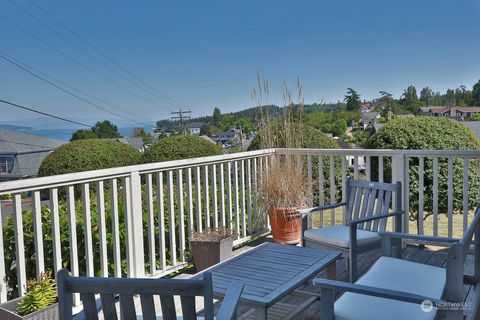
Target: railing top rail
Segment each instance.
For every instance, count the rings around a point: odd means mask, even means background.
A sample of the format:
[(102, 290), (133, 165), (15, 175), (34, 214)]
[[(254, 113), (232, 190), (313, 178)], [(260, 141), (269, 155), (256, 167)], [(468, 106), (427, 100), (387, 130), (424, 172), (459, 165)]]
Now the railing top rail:
[(474, 158), (480, 158), (480, 150), (420, 150), (406, 149), (402, 150), (388, 149), (322, 149), (300, 148), (279, 148), (275, 149), (278, 154), (289, 154), (312, 155), (317, 155), (321, 154), (330, 155), (344, 155), (379, 156), (389, 156), (400, 155), (412, 157), (420, 156), (421, 157), (451, 157)]
[(186, 159), (145, 164), (104, 169), (88, 171), (44, 177), (33, 178), (22, 180), (17, 180), (0, 183), (0, 194), (9, 193), (16, 193), (28, 191), (39, 190), (47, 188), (72, 185), (81, 183), (85, 183), (108, 179), (128, 177), (132, 172), (138, 172), (141, 174), (176, 169), (180, 169), (195, 166), (200, 166), (231, 161), (239, 160), (274, 154), (275, 149), (265, 149), (263, 150), (244, 152), (215, 156)]

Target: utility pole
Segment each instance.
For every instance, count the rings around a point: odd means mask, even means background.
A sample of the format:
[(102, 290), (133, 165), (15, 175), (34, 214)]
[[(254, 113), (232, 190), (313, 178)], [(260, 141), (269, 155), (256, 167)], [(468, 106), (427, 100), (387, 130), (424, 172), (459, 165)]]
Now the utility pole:
[(171, 119), (174, 121), (179, 121), (179, 126), (184, 135), (186, 135), (186, 125), (185, 120), (189, 120), (191, 117), (188, 115), (184, 115), (192, 112), (188, 110), (186, 111), (182, 111), (182, 109), (178, 109), (180, 110), (176, 112), (171, 112), (172, 116)]

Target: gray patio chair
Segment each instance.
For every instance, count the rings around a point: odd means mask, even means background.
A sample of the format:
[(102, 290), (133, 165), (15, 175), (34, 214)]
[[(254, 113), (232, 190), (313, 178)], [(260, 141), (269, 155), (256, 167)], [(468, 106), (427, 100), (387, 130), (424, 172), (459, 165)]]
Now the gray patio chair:
[[(350, 272), (350, 281), (355, 282), (357, 275), (357, 255), (380, 247), (380, 236), (378, 232), (385, 231), (388, 217), (394, 217), (395, 232), (401, 232), (402, 228), (401, 191), (401, 182), (394, 184), (355, 180), (348, 177), (347, 182), (346, 202), (299, 210), (302, 214), (302, 245), (306, 247), (333, 249), (342, 251), (342, 256), (348, 259), (348, 265)], [(310, 218), (313, 213), (341, 207), (346, 206), (345, 225), (336, 225), (319, 228), (310, 227)], [(395, 191), (397, 199), (393, 205), (392, 195)], [(396, 252), (397, 255), (401, 254), (401, 248), (398, 244)], [(394, 208), (392, 212), (390, 206)]]
[[(205, 272), (202, 280), (187, 279), (149, 279), (115, 278), (70, 277), (67, 269), (61, 269), (57, 275), (57, 283), (59, 295), (59, 310), (60, 320), (72, 320), (72, 293), (80, 293), (83, 305), (86, 320), (98, 319), (98, 312), (95, 294), (99, 295), (103, 311), (104, 319), (118, 319), (115, 305), (116, 297), (119, 296), (121, 319), (137, 319), (133, 295), (139, 295), (140, 299), (142, 312), (141, 319), (147, 320), (160, 319), (177, 319), (174, 301), (174, 295), (180, 296), (183, 319), (197, 319), (195, 303), (195, 296), (204, 296), (204, 315), (201, 319), (214, 320), (214, 311), (211, 273)], [(243, 283), (235, 282), (228, 291), (215, 318), (221, 320), (230, 320), (237, 319), (237, 308), (243, 289)], [(153, 299), (154, 295), (159, 295), (162, 309), (162, 317), (157, 319)]]
[[(465, 319), (480, 319), (480, 206), (476, 211), (475, 216), (461, 239), (426, 236), (387, 232), (381, 234), (385, 256), (380, 257), (368, 271), (355, 283), (350, 283), (319, 278), (314, 279), (313, 283), (320, 286), (321, 306), (321, 320), (346, 319), (387, 319), (391, 320), (410, 319), (428, 320), (439, 319), (456, 320)], [(391, 240), (396, 239), (407, 239), (411, 242), (426, 243), (433, 243), (437, 246), (445, 246), (449, 247), (445, 268), (389, 257), (391, 250)], [(471, 249), (473, 237), (474, 269), (473, 274), (465, 274), (465, 261)], [(473, 286), (472, 296), (470, 304), (463, 304), (465, 296), (464, 284)], [(346, 292), (335, 301), (335, 295), (342, 291)]]

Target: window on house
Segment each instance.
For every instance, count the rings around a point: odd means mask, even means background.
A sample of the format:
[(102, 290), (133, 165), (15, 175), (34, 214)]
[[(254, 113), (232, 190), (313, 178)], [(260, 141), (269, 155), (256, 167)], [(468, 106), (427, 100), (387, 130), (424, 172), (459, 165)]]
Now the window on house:
[(13, 170), (14, 160), (14, 156), (0, 156), (0, 174), (9, 174)]

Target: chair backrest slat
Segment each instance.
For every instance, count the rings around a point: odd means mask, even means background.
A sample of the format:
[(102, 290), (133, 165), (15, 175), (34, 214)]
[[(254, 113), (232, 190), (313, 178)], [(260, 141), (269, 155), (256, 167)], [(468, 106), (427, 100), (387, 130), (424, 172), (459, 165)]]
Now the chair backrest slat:
[(204, 284), (204, 296), (205, 300), (204, 307), (205, 315), (205, 319), (211, 319), (213, 320), (214, 316), (213, 294), (213, 284), (212, 277), (211, 273), (206, 273), (203, 278)]
[(356, 219), (359, 217), (359, 213), (361, 202), (363, 192), (363, 188), (361, 187), (357, 187), (357, 189), (355, 199), (355, 206), (353, 214), (352, 219)]
[(149, 294), (142, 294), (140, 295), (140, 299), (141, 303), (143, 320), (156, 320), (155, 306), (154, 303), (153, 294), (147, 293)]
[(176, 311), (174, 301), (174, 299), (172, 295), (161, 295), (160, 298), (162, 310), (162, 316), (164, 320), (176, 320)]
[[(397, 194), (397, 198), (401, 196), (401, 184), (399, 183), (394, 184), (388, 183), (384, 183), (360, 180), (355, 180), (348, 177), (347, 184), (347, 207), (345, 221), (347, 223), (352, 220), (387, 214), (391, 208), (397, 211), (401, 209), (398, 205), (400, 199), (396, 199), (398, 203), (394, 204), (392, 203), (393, 193)], [(387, 226), (388, 218), (377, 220), (361, 224), (358, 224), (358, 228), (373, 231), (385, 231)]]
[[(380, 213), (383, 214), (387, 214), (389, 210), (390, 206), (391, 199), (392, 195), (392, 190), (391, 192), (390, 190), (386, 192), (385, 199), (382, 212)], [(380, 231), (384, 231), (386, 230), (387, 220), (386, 218), (380, 220)]]
[(96, 305), (95, 296), (93, 293), (81, 293), (80, 295), (83, 305), (86, 319), (98, 320), (98, 314)]
[[(368, 201), (367, 213), (366, 217), (370, 217), (374, 215), (374, 208), (376, 200), (377, 192), (378, 194), (378, 189), (373, 189), (370, 194)], [(367, 230), (370, 230), (372, 221), (368, 221), (365, 226), (366, 231)]]
[(117, 313), (115, 306), (115, 298), (113, 294), (101, 294), (100, 296), (101, 300), (104, 318), (107, 319), (118, 320)]
[(124, 319), (135, 319), (136, 315), (135, 306), (132, 294), (126, 294), (120, 293), (120, 302), (121, 318)]
[(179, 298), (181, 298), (181, 302), (183, 319), (186, 320), (192, 320), (196, 319), (196, 307), (195, 296), (190, 296), (184, 295)]

